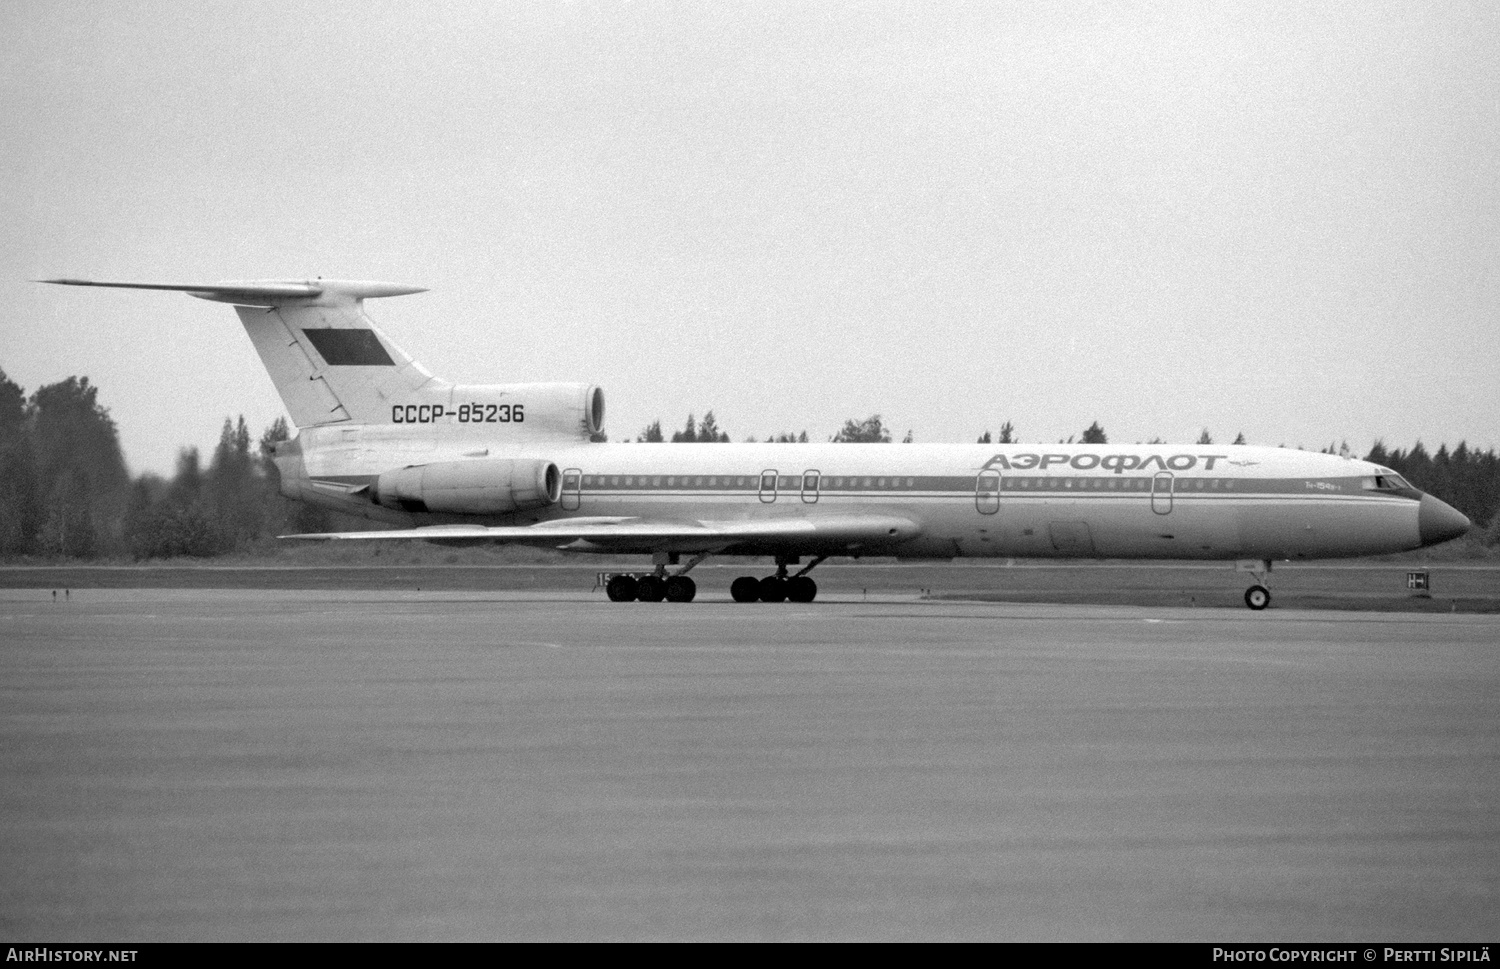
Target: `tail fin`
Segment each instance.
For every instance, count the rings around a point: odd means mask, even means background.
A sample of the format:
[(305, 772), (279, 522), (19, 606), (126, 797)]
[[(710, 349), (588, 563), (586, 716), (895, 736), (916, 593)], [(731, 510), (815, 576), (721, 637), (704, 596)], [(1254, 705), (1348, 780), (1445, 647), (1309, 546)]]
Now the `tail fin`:
[(398, 347), (364, 314), (363, 299), (419, 293), (425, 289), (385, 283), (328, 280), (240, 282), (201, 284), (113, 282), (61, 279), (43, 281), (55, 284), (182, 291), (203, 299), (232, 303), (297, 427), (343, 423), (382, 423), (390, 421), (390, 402), (420, 389), (433, 391), (446, 387)]

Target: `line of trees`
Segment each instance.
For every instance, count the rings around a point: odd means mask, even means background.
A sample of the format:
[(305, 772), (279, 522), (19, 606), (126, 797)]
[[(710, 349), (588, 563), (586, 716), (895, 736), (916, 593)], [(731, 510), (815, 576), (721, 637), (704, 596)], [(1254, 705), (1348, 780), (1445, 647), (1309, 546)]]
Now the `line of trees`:
[(118, 552), (122, 539), (122, 514), (130, 485), (115, 424), (98, 401), (98, 389), (85, 378), (74, 377), (40, 388), (29, 397), (0, 370), (0, 553), (87, 557)]
[(124, 547), (134, 558), (207, 557), (242, 550), (253, 543), (289, 531), (323, 531), (332, 528), (331, 515), (321, 508), (287, 500), (279, 494), (279, 474), (270, 456), (273, 446), (290, 435), (285, 418), (279, 418), (260, 437), (255, 447), (243, 415), (235, 423), (226, 417), (218, 443), (206, 468), (196, 447), (188, 447), (179, 452), (175, 473), (169, 481), (148, 473), (133, 482), (123, 524)]
[[(694, 414), (688, 414), (684, 428), (673, 433), (670, 439), (672, 443), (729, 443), (730, 439), (727, 433), (721, 430), (712, 411), (706, 412), (701, 423), (695, 422)], [(665, 440), (659, 419), (645, 428), (637, 438), (637, 443), (660, 443)]]
[(236, 422), (226, 418), (219, 441), (205, 467), (197, 447), (183, 448), (170, 480), (148, 472), (131, 480), (125, 465), (116, 424), (88, 379), (75, 377), (39, 388), (29, 396), (0, 370), (0, 555), (84, 558), (130, 556), (138, 559), (221, 555), (288, 531), (318, 531), (361, 526), (321, 509), (285, 499), (279, 493), (279, 475), (270, 457), (271, 447), (290, 436), (286, 418), (278, 418), (255, 443), (243, 417)]
[[(862, 420), (848, 419), (842, 429), (828, 440), (835, 443), (889, 443), (893, 440), (889, 429), (885, 427), (881, 415), (875, 414)], [(720, 428), (711, 409), (705, 415), (701, 423), (695, 423), (694, 415), (689, 412), (684, 428), (671, 434), (671, 443), (730, 443), (729, 434)], [(643, 429), (636, 439), (636, 443), (661, 443), (666, 441), (659, 419)], [(765, 439), (765, 443), (809, 443), (809, 437), (805, 429), (799, 433), (785, 432), (769, 435)], [(909, 429), (902, 443), (911, 443), (914, 438)], [(746, 439), (746, 443), (756, 443), (756, 438), (752, 436)]]
[[(243, 419), (225, 420), (218, 443), (206, 464), (195, 447), (183, 448), (171, 479), (148, 473), (131, 479), (125, 465), (116, 424), (98, 398), (99, 390), (86, 378), (74, 377), (39, 388), (29, 396), (0, 370), (0, 555), (81, 558), (130, 556), (138, 559), (219, 555), (244, 549), (278, 534), (367, 528), (366, 522), (282, 498), (271, 451), (290, 435), (288, 423), (280, 417), (256, 439)], [(1409, 450), (1390, 449), (1378, 440), (1365, 458), (1402, 474), (1415, 486), (1448, 502), (1485, 528), (1482, 544), (1500, 547), (1500, 453), (1469, 448), (1466, 443), (1429, 452), (1420, 442)], [(730, 439), (710, 410), (700, 421), (689, 415), (683, 429), (664, 436), (659, 419), (643, 431), (638, 441), (724, 443)], [(879, 414), (848, 420), (831, 441), (891, 444), (893, 436)], [(1082, 443), (1108, 443), (1106, 431), (1097, 420), (1076, 437)], [(807, 443), (805, 431), (768, 436), (767, 441)], [(1016, 428), (1007, 420), (994, 443), (1016, 443)], [(1322, 449), (1330, 453), (1352, 453), (1346, 443)], [(1197, 443), (1214, 443), (1207, 428)], [(988, 430), (979, 443), (993, 443)], [(1232, 443), (1246, 443), (1242, 433)]]
[[(1108, 444), (1108, 436), (1099, 421), (1095, 421), (1079, 435), (1071, 435), (1065, 440), (1059, 439), (1058, 443)], [(977, 443), (985, 444), (992, 443), (1018, 443), (1013, 424), (1008, 421), (1001, 428), (997, 439), (992, 439), (991, 433), (987, 430), (979, 437)], [(1199, 445), (1211, 445), (1215, 443), (1208, 429), (1204, 428), (1196, 442)], [(1237, 435), (1231, 444), (1242, 445), (1247, 443), (1242, 431)], [(1136, 443), (1159, 444), (1169, 443), (1156, 436), (1148, 441)]]

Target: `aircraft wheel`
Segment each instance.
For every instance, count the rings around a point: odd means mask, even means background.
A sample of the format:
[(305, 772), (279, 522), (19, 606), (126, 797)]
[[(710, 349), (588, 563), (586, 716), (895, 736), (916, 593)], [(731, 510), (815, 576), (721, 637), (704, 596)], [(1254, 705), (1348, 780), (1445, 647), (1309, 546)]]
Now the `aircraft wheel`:
[(815, 599), (817, 592), (816, 582), (807, 576), (798, 576), (787, 580), (786, 589), (787, 600), (801, 604), (811, 602)]
[(769, 576), (760, 580), (758, 584), (758, 594), (761, 602), (774, 603), (783, 602), (787, 597), (787, 580), (774, 576)]
[(1269, 590), (1265, 587), (1260, 585), (1254, 585), (1246, 591), (1244, 597), (1246, 604), (1250, 609), (1255, 611), (1264, 610), (1269, 604), (1271, 597)]
[(688, 576), (676, 575), (667, 579), (665, 586), (665, 596), (668, 601), (676, 603), (687, 603), (694, 600), (696, 593), (696, 582)]
[(752, 576), (743, 576), (737, 578), (732, 582), (730, 592), (734, 601), (742, 603), (755, 602), (759, 600), (760, 594), (760, 581)]
[(637, 582), (634, 577), (627, 575), (616, 575), (609, 580), (606, 586), (606, 592), (609, 599), (615, 602), (626, 602), (635, 600), (637, 596)]
[(667, 591), (665, 582), (660, 578), (654, 575), (647, 575), (637, 580), (637, 586), (636, 597), (643, 602), (659, 602), (664, 599)]

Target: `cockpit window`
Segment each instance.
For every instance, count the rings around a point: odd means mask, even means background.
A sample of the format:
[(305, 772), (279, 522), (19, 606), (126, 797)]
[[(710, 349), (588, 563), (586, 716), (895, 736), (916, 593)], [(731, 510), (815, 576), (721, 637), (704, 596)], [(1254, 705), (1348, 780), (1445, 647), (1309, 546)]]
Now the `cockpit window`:
[(1388, 491), (1409, 491), (1416, 490), (1398, 474), (1382, 469), (1372, 478), (1365, 479), (1364, 486), (1365, 490)]

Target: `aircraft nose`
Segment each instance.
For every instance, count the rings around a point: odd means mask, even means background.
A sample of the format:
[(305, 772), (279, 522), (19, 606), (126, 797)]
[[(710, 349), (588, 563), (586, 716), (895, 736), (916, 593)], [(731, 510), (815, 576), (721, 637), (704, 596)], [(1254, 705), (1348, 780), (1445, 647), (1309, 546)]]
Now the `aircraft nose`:
[(1471, 523), (1467, 517), (1444, 502), (1425, 493), (1420, 500), (1418, 526), (1422, 546), (1429, 546), (1462, 536), (1470, 529)]

